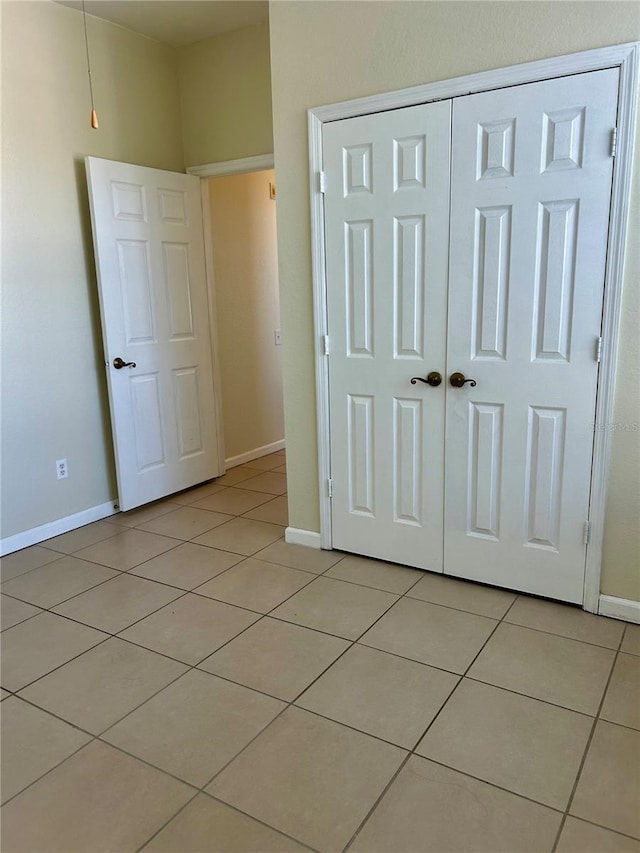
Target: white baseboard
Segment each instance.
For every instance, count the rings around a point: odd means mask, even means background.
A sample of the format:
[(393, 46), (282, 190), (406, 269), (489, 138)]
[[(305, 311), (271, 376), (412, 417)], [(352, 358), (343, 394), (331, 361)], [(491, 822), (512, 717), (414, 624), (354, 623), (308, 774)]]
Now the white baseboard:
[(114, 515), (118, 512), (114, 507), (115, 499), (108, 502), (33, 528), (0, 540), (0, 556), (4, 556), (19, 550), (73, 530), (93, 522)]
[(599, 607), (598, 611), (600, 615), (606, 616), (634, 623), (640, 623), (640, 601), (626, 599), (605, 595), (600, 595), (599, 600)]
[(225, 466), (227, 469), (247, 463), (261, 457), (283, 449), (285, 448), (285, 440), (283, 439), (236, 456), (225, 459)]
[(287, 527), (285, 531), (285, 541), (290, 544), (295, 544), (317, 549), (321, 549), (321, 537), (320, 533), (291, 527)]

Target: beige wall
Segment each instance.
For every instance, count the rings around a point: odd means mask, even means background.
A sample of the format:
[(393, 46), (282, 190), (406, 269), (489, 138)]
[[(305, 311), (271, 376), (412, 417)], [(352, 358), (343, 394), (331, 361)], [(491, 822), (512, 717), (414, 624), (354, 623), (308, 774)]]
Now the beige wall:
[(225, 457), (229, 459), (284, 439), (282, 390), (281, 347), (275, 347), (274, 330), (280, 328), (276, 236), (276, 204), (269, 196), (269, 183), (275, 180), (273, 170), (209, 179), (210, 214), (213, 246), (225, 448)]
[[(83, 157), (89, 155), (182, 171), (183, 160), (175, 51), (170, 48), (97, 19), (89, 18), (94, 85), (101, 129), (91, 131), (82, 16), (79, 12), (50, 2), (2, 2), (2, 313), (2, 533), (5, 537), (107, 502), (116, 496)], [(56, 480), (55, 459), (68, 458), (69, 479)]]
[[(306, 110), (311, 107), (542, 58), (638, 39), (640, 35), (640, 9), (636, 3), (620, 2), (364, 2), (291, 2), (280, 0), (270, 6), (272, 84), (276, 166), (278, 173), (278, 240), (283, 331), (288, 345), (284, 351), (285, 413), (289, 467), (290, 524), (295, 527), (317, 531), (319, 524), (314, 378)], [(638, 549), (640, 542), (640, 458), (637, 433), (615, 432), (604, 560), (603, 593), (640, 600), (640, 576)], [(629, 251), (626, 270), (621, 346), (618, 370), (615, 419), (628, 424), (640, 423), (637, 334), (640, 267), (637, 251)], [(634, 203), (630, 220), (631, 234), (637, 235), (640, 224), (638, 205), (638, 169), (636, 165)]]
[(220, 35), (181, 49), (179, 53), (179, 71), (183, 126), (185, 164), (189, 166), (265, 154), (273, 152), (273, 139), (271, 109), (271, 89), (268, 22)]

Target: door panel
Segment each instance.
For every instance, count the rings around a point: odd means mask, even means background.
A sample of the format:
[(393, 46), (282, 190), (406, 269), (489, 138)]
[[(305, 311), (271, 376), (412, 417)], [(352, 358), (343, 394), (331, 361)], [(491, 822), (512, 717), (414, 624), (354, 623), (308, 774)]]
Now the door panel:
[(445, 487), (445, 571), (454, 575), (576, 602), (582, 602), (585, 557), (584, 524), (588, 517), (595, 402), (598, 368), (594, 355), (600, 330), (612, 172), (611, 132), (616, 122), (618, 70), (607, 70), (459, 98), (453, 106), (451, 225), (447, 369), (477, 380), (476, 387), (447, 388)]
[[(120, 509), (127, 510), (217, 476), (223, 469), (218, 454), (199, 180), (190, 176), (87, 157), (87, 165), (115, 455)], [(117, 355), (135, 366), (116, 369), (112, 362)]]
[(430, 370), (444, 371), (447, 268), (448, 214), (451, 105), (443, 102), (328, 124), (323, 130), (324, 164), (329, 179), (325, 197), (328, 309), (331, 349), (329, 358), (334, 547), (438, 571), (442, 571), (442, 521), (444, 406), (444, 389), (409, 383), (413, 376), (425, 377)]

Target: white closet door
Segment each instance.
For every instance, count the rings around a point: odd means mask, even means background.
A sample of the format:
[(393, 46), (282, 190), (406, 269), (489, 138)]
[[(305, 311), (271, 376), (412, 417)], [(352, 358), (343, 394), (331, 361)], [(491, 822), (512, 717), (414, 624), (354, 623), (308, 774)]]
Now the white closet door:
[(445, 354), (451, 103), (441, 102), (327, 124), (323, 132), (324, 167), (328, 178), (325, 197), (326, 245), (330, 352), (329, 356), (333, 547), (442, 572), (444, 383), (436, 388), (410, 379), (436, 370), (444, 374)]
[(598, 369), (596, 354), (600, 330), (612, 175), (611, 138), (616, 121), (618, 70), (604, 70), (456, 99), (453, 109), (452, 192), (447, 374), (459, 371), (478, 384), (454, 388), (447, 383), (446, 448), (445, 573), (574, 602), (582, 602), (585, 559), (585, 523), (588, 519), (594, 416)]
[(125, 511), (219, 475), (222, 469), (218, 452), (199, 180), (193, 176), (87, 157), (88, 178), (120, 508)]

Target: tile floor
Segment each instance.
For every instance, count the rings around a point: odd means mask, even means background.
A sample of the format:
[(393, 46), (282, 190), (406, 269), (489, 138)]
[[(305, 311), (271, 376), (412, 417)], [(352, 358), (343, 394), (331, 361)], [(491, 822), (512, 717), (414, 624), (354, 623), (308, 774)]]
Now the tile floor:
[(5, 853), (168, 851), (175, 853), (227, 853), (312, 850), (405, 853), (452, 851), (595, 853), (640, 850), (640, 627), (586, 614), (578, 609), (336, 552), (319, 552), (283, 543), (287, 519), (285, 454), (280, 452), (232, 470), (219, 480), (147, 507), (92, 524), (2, 560), (2, 848)]

